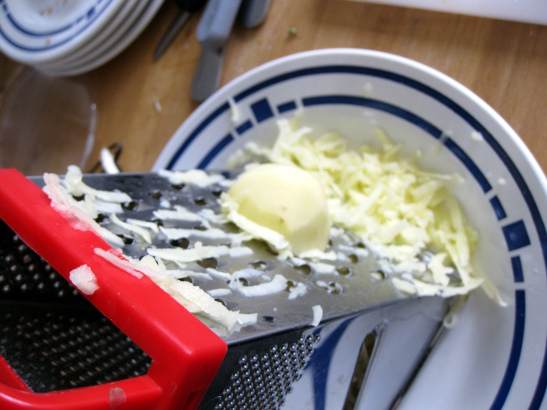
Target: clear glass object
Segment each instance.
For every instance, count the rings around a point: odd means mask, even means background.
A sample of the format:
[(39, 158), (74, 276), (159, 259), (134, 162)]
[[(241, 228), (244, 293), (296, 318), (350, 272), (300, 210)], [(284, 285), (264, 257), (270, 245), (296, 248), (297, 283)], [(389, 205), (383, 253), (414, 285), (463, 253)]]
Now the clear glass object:
[(0, 168), (15, 168), (26, 175), (38, 175), (48, 172), (64, 174), (68, 165), (77, 165), (84, 169), (88, 166), (89, 157), (94, 144), (97, 111), (91, 82), (84, 76), (69, 78), (48, 76), (30, 67), (21, 66), (16, 69), (8, 80), (0, 100)]

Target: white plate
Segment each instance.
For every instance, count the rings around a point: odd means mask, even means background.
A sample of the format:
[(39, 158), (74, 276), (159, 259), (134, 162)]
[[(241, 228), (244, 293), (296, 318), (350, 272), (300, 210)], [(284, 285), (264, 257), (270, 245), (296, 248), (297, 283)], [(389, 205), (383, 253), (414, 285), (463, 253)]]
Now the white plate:
[[(547, 183), (544, 173), (521, 140), (505, 121), (475, 94), (448, 77), (424, 65), (393, 55), (368, 50), (336, 49), (307, 52), (280, 59), (250, 71), (219, 90), (198, 108), (176, 132), (155, 163), (154, 169), (223, 168), (228, 158), (248, 141), (270, 144), (277, 136), (276, 119), (293, 116), (298, 107), (304, 107), (302, 121), (320, 132), (334, 128), (357, 144), (372, 140), (373, 128), (380, 126), (409, 153), (419, 149), (424, 153), (422, 166), (431, 170), (460, 173), (467, 183), (455, 190), (470, 221), (482, 234), (475, 257), (476, 263), (498, 287), (508, 306), (504, 308), (497, 306), (480, 290), (473, 293), (462, 312), (458, 326), (451, 330), (430, 357), (402, 404), (402, 409), (530, 409), (547, 408), (544, 398), (547, 385), (547, 232), (545, 228), (547, 213)], [(234, 125), (229, 102), (231, 98), (236, 103), (240, 118)], [(474, 139), (479, 131), (484, 140)]]
[(67, 0), (67, 2), (56, 2), (52, 0), (40, 2), (28, 0), (0, 0), (0, 48), (5, 54), (18, 61), (29, 64), (50, 62), (70, 53), (87, 42), (112, 20), (125, 2), (116, 0)]
[(72, 65), (78, 65), (93, 55), (95, 57), (101, 54), (107, 46), (117, 41), (124, 32), (126, 27), (132, 24), (142, 10), (147, 5), (148, 1), (142, 0), (138, 0), (130, 2), (125, 2), (122, 8), (103, 30), (84, 45), (73, 52), (64, 57), (48, 63), (42, 64), (38, 64), (35, 66), (47, 70), (54, 70), (59, 68), (63, 69)]
[(71, 76), (81, 74), (92, 70), (104, 64), (114, 58), (128, 47), (143, 31), (154, 17), (165, 0), (150, 0), (145, 9), (141, 11), (137, 18), (130, 25), (126, 22), (119, 29), (118, 36), (114, 39), (110, 39), (89, 55), (74, 64), (68, 64), (62, 67), (47, 68), (41, 67), (40, 69), (46, 73), (59, 76)]

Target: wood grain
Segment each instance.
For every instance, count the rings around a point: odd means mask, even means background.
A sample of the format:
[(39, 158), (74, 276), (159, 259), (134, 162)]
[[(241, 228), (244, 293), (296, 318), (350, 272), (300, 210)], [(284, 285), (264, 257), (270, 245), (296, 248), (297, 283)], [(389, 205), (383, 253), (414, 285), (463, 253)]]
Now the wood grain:
[[(222, 78), (222, 85), (256, 66), (282, 56), (301, 51), (331, 47), (355, 47), (391, 52), (422, 62), (452, 77), (470, 89), (495, 109), (515, 130), (534, 154), (543, 170), (547, 171), (547, 26), (536, 25), (413, 9), (338, 0), (273, 0), (266, 22), (254, 30), (235, 27), (226, 47), (225, 67)], [(96, 162), (101, 148), (117, 141), (124, 147), (121, 163), (123, 169), (129, 171), (148, 171), (171, 136), (198, 105), (190, 97), (190, 87), (201, 49), (194, 37), (200, 14), (192, 16), (183, 30), (159, 61), (154, 62), (152, 57), (155, 46), (178, 9), (168, 0), (149, 26), (128, 49), (107, 64), (83, 76), (91, 78), (98, 111), (96, 142), (91, 158)], [(17, 64), (3, 59), (0, 63), (0, 81), (4, 80)], [(296, 36), (289, 33), (291, 28), (297, 29)]]

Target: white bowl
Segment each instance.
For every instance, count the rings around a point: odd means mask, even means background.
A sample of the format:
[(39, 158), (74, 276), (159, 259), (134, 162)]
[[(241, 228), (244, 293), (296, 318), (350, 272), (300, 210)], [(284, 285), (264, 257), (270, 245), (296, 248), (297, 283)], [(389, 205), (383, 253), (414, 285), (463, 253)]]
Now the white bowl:
[(59, 2), (47, 2), (3, 0), (0, 3), (0, 50), (10, 57), (17, 61), (31, 65), (53, 61), (69, 54), (83, 45), (108, 25), (122, 7), (124, 2), (109, 0), (94, 0)]
[(141, 33), (147, 26), (159, 10), (165, 0), (151, 0), (138, 3), (133, 2), (125, 4), (124, 8), (130, 8), (130, 15), (120, 17), (121, 11), (116, 17), (117, 22), (112, 23), (114, 31), (106, 36), (102, 33), (87, 44), (87, 47), (79, 49), (77, 51), (61, 61), (56, 61), (51, 64), (37, 65), (38, 69), (45, 73), (57, 76), (72, 76), (88, 72), (106, 63), (115, 57), (128, 47)]
[[(390, 54), (358, 49), (328, 49), (301, 53), (276, 60), (252, 70), (228, 84), (203, 103), (176, 132), (154, 165), (154, 169), (223, 168), (231, 155), (249, 141), (271, 144), (277, 136), (276, 119), (293, 116), (298, 108), (303, 107), (302, 124), (311, 126), (318, 132), (335, 129), (357, 144), (374, 141), (373, 130), (379, 125), (394, 140), (403, 144), (408, 154), (418, 149), (424, 154), (421, 164), (424, 168), (445, 173), (458, 172), (467, 182), (455, 191), (470, 221), (482, 233), (475, 260), (499, 289), (508, 306), (501, 307), (493, 303), (482, 290), (473, 292), (461, 314), (459, 324), (450, 331), (430, 357), (402, 404), (403, 409), (491, 409), (540, 408), (547, 385), (547, 267), (547, 233), (544, 226), (547, 213), (547, 183), (544, 173), (519, 137), (499, 115), (477, 96), (457, 82), (422, 64)], [(235, 102), (241, 119), (233, 123), (230, 101)]]

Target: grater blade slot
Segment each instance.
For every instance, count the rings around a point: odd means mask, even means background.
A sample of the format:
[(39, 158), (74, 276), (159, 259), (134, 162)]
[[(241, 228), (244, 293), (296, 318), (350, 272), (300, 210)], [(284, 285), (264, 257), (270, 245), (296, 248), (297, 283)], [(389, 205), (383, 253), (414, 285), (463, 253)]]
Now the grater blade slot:
[(366, 335), (361, 346), (351, 379), (346, 398), (342, 410), (353, 410), (356, 408), (357, 402), (361, 389), (365, 382), (367, 373), (369, 372), (374, 355), (378, 340), (378, 333), (376, 330)]

